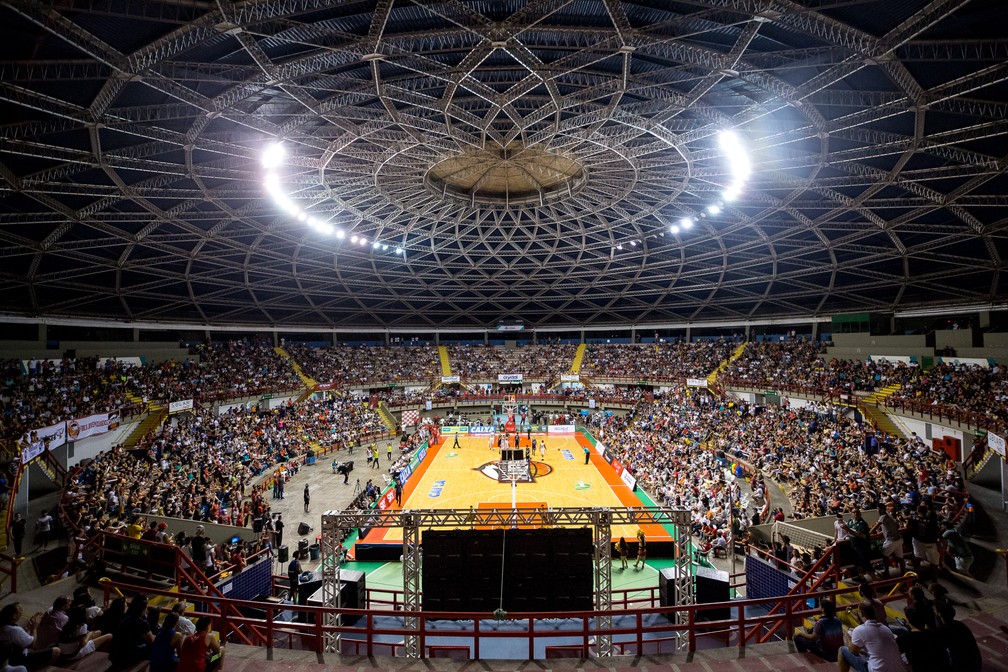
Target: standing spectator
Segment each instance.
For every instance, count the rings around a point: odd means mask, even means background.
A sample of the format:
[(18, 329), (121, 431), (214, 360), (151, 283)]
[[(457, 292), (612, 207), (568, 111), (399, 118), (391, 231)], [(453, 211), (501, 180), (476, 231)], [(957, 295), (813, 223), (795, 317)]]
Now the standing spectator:
[(806, 631), (796, 633), (794, 637), (794, 643), (799, 652), (811, 652), (830, 662), (837, 660), (838, 652), (844, 642), (842, 622), (836, 616), (836, 605), (831, 599), (821, 599), (822, 617), (818, 619), (812, 628)]
[(860, 568), (866, 572), (871, 572), (871, 567), (870, 556), (871, 552), (870, 533), (869, 527), (867, 523), (863, 518), (859, 507), (855, 506), (853, 512), (853, 516), (847, 523), (847, 531), (850, 537), (850, 543), (858, 562)]
[(41, 515), (37, 521), (35, 526), (36, 542), (36, 547), (40, 547), (43, 551), (47, 550), (48, 545), (52, 528), (53, 519), (47, 510), (43, 510)]
[(220, 668), (224, 651), (224, 644), (218, 641), (217, 636), (209, 632), (211, 623), (210, 616), (201, 616), (196, 623), (196, 633), (185, 638), (180, 646), (178, 668), (187, 672), (211, 672)]
[(950, 520), (946, 520), (941, 524), (944, 529), (941, 536), (954, 560), (956, 570), (961, 573), (967, 576), (971, 576), (970, 571), (974, 558), (972, 551), (966, 541)]
[(310, 499), (309, 484), (305, 483), (303, 494), (304, 502), (304, 512), (307, 513), (309, 512)]
[(0, 644), (11, 646), (10, 661), (11, 665), (23, 665), (29, 669), (35, 669), (54, 662), (59, 659), (60, 651), (57, 647), (36, 650), (30, 650), (36, 640), (34, 635), (41, 617), (41, 613), (33, 615), (27, 622), (25, 628), (17, 624), (23, 614), (20, 603), (13, 602), (0, 609)]
[(281, 514), (277, 514), (276, 519), (273, 525), (274, 529), (274, 545), (278, 550), (282, 545), (284, 525)]
[(390, 441), (387, 445), (387, 457), (390, 463), (391, 463), (392, 459), (392, 444)]
[(290, 591), (289, 598), (295, 604), (299, 603), (299, 593), (298, 589), (300, 581), (300, 576), (302, 572), (302, 567), (300, 563), (299, 553), (295, 550), (292, 560), (288, 563), (287, 573), (289, 581)]
[(936, 578), (937, 570), (940, 562), (937, 543), (940, 532), (936, 512), (926, 503), (921, 503), (910, 521), (914, 559), (914, 568), (917, 573), (921, 575), (921, 562), (927, 561), (932, 580)]
[(903, 542), (899, 522), (889, 512), (888, 507), (879, 507), (879, 520), (871, 527), (869, 534), (874, 534), (880, 529), (882, 533), (882, 552), (883, 568), (888, 578), (890, 568), (894, 562), (898, 563), (901, 575), (905, 569), (905, 562), (903, 558)]
[[(372, 468), (375, 469), (379, 468), (379, 453), (377, 445), (373, 445), (372, 458)], [(456, 435), (456, 444), (457, 442), (457, 433)]]
[(16, 557), (21, 557), (23, 549), (23, 541), (26, 534), (26, 521), (20, 513), (16, 513), (10, 527), (10, 533), (14, 544), (15, 554)]
[(401, 506), (402, 494), (403, 489), (400, 481), (397, 476), (394, 480), (394, 488), (396, 504), (397, 506)]
[(646, 566), (646, 539), (643, 530), (638, 529), (637, 534), (638, 545), (637, 556), (634, 567), (636, 569), (642, 568)]
[(621, 565), (621, 570), (625, 570), (628, 566), (628, 547), (624, 537), (621, 537), (617, 545), (617, 552), (620, 557)]

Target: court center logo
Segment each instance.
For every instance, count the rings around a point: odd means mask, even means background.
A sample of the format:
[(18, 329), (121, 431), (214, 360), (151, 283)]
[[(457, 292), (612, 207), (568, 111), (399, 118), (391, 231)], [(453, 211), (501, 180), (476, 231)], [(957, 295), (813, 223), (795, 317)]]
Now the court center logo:
[[(502, 473), (498, 461), (492, 461), (472, 469), (480, 472), (492, 480), (500, 482), (507, 479), (502, 479)], [(532, 460), (530, 464), (529, 472), (533, 482), (539, 477), (546, 476), (552, 473), (553, 469), (549, 464)]]
[(446, 480), (439, 480), (435, 481), (428, 494), (428, 498), (439, 498), (446, 484)]

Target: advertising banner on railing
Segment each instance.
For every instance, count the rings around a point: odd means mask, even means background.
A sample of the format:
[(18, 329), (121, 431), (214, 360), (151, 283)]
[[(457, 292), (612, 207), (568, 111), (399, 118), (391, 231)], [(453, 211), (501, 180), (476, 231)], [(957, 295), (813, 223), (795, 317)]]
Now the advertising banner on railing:
[(561, 374), (560, 377), (561, 382), (580, 382), (579, 374)]
[(987, 436), (988, 446), (1004, 460), (1006, 457), (1006, 442), (1004, 438), (996, 434), (989, 432)]
[(119, 424), (119, 411), (97, 414), (72, 420), (67, 423), (67, 433), (69, 440), (74, 441), (82, 440), (92, 436), (96, 436), (117, 428)]
[(44, 428), (34, 430), (22, 438), (22, 445), (26, 446), (22, 449), (22, 463), (26, 463), (41, 454), (46, 448), (53, 449), (66, 444), (66, 422), (61, 422)]
[(173, 414), (186, 411), (191, 411), (193, 408), (193, 400), (191, 397), (190, 399), (174, 401), (169, 403), (169, 414)]
[(468, 433), (471, 435), (485, 435), (494, 434), (496, 431), (495, 427), (491, 426), (470, 426), (468, 429)]
[(548, 425), (532, 424), (528, 426), (529, 431), (534, 434), (543, 434), (548, 433)]
[(519, 383), (523, 381), (523, 374), (519, 373), (514, 373), (506, 374), (498, 374), (498, 383), (504, 383), (517, 382)]
[(622, 465), (619, 460), (614, 457), (610, 461), (611, 465), (617, 474), (621, 476), (624, 469)]
[(605, 446), (601, 441), (597, 441), (595, 445), (595, 449), (600, 455), (605, 456)]
[(628, 470), (624, 469), (620, 475), (621, 480), (629, 487), (631, 491), (635, 491), (637, 482), (635, 478)]
[(990, 368), (993, 364), (993, 360), (985, 358), (950, 357), (942, 356), (938, 358), (939, 363), (945, 364), (964, 365), (977, 366), (985, 368)]
[(595, 409), (596, 407), (596, 399), (593, 397), (588, 399), (588, 404), (590, 409)]
[(566, 425), (550, 425), (548, 429), (548, 434), (573, 434), (576, 430), (575, 425), (572, 424)]
[(465, 434), (469, 433), (469, 426), (443, 426), (440, 430), (442, 434)]
[(447, 384), (460, 383), (460, 376), (456, 375), (449, 376), (441, 376), (441, 382)]
[(706, 388), (708, 385), (707, 380), (703, 378), (686, 378), (687, 387), (695, 387)]
[(914, 358), (910, 356), (880, 355), (869, 355), (868, 359), (872, 361), (881, 361), (896, 364), (909, 364), (914, 363)]

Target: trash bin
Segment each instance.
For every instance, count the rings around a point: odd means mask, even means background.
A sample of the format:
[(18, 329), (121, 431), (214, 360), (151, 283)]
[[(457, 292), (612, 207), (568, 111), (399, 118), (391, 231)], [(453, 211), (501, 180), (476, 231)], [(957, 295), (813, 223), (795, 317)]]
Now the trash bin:
[(300, 539), (298, 545), (298, 551), (300, 559), (305, 559), (307, 552), (308, 554), (309, 542), (307, 539)]
[(289, 549), (287, 545), (282, 545), (277, 549), (278, 557), (278, 562), (283, 563), (287, 563), (289, 560)]
[(315, 561), (319, 561), (321, 552), (320, 549), (320, 545), (316, 543), (317, 544), (311, 544), (309, 547), (310, 560)]

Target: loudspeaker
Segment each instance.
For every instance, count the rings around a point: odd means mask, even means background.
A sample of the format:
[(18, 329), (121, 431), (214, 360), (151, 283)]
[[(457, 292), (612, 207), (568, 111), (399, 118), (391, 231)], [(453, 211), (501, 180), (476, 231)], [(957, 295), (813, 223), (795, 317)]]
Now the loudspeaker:
[[(341, 582), (340, 601), (342, 608), (361, 609), (366, 608), (366, 586), (364, 572), (347, 570), (340, 570)], [(306, 594), (304, 604), (311, 606), (324, 606), (321, 586), (321, 582), (302, 584), (302, 588), (309, 587), (311, 594)], [(340, 625), (351, 625), (357, 621), (359, 617), (349, 616), (345, 623), (340, 619)]]
[[(706, 567), (696, 566), (695, 571), (695, 601), (699, 604), (706, 604), (730, 601), (729, 576), (727, 572)], [(730, 608), (697, 611), (698, 620), (725, 620), (730, 618)]]
[(299, 536), (303, 536), (308, 535), (311, 531), (311, 527), (304, 522), (299, 523), (297, 530)]
[(670, 567), (661, 570), (659, 574), (659, 598), (661, 606), (669, 607), (676, 606), (677, 596), (677, 591), (675, 581), (677, 571), (675, 567)]
[(283, 563), (287, 563), (289, 560), (289, 549), (287, 545), (281, 545), (277, 550), (277, 554), (278, 562)]

